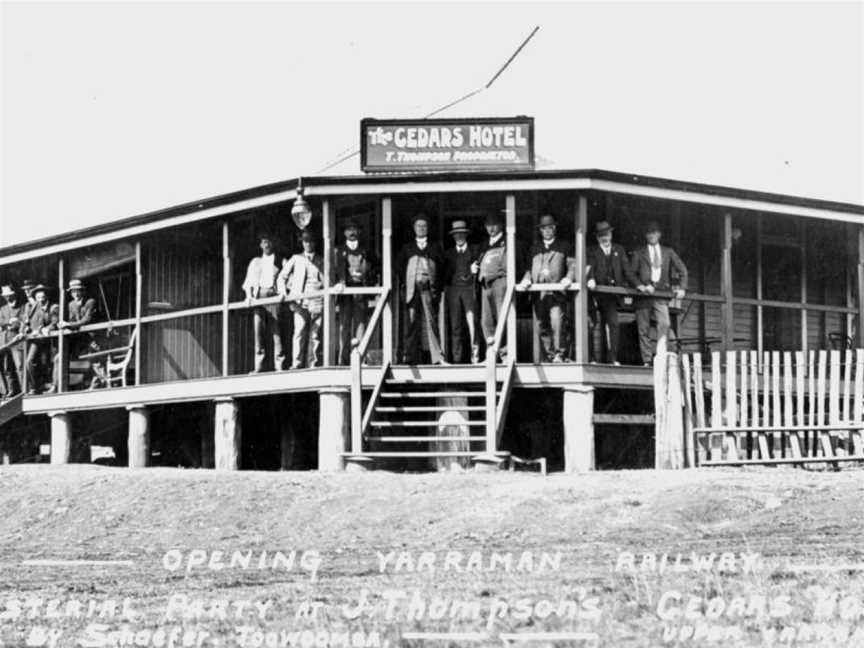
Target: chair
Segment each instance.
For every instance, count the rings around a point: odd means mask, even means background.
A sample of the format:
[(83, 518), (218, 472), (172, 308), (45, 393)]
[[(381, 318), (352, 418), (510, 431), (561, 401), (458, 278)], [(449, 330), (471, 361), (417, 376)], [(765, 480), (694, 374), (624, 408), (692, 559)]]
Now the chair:
[[(94, 389), (102, 384), (110, 388), (116, 384), (123, 387), (127, 386), (127, 374), (130, 363), (134, 355), (135, 344), (137, 332), (137, 327), (133, 329), (126, 345), (97, 352), (80, 355), (78, 360), (88, 360), (93, 362), (93, 369), (96, 374), (91, 382), (90, 389)], [(100, 366), (104, 359), (104, 367)]]
[(126, 346), (110, 350), (112, 353), (107, 357), (106, 364), (106, 375), (107, 387), (111, 387), (117, 384), (123, 387), (127, 387), (127, 374), (129, 365), (134, 355), (135, 342), (137, 334), (137, 327), (134, 327)]

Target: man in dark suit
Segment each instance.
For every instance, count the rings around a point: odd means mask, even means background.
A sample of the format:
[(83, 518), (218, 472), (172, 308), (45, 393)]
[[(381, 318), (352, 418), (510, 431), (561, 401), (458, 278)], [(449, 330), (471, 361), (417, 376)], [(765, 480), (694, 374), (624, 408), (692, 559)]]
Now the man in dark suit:
[[(335, 292), (339, 292), (346, 287), (363, 287), (377, 285), (377, 259), (373, 251), (359, 242), (359, 226), (354, 220), (348, 220), (344, 227), (345, 242), (335, 248)], [(351, 343), (352, 338), (362, 339), (365, 333), (368, 317), (368, 295), (339, 295), (337, 302), (339, 309), (339, 337), (340, 341), (339, 364), (346, 365), (350, 363)]]
[[(627, 287), (637, 283), (631, 269), (624, 247), (612, 242), (613, 229), (607, 221), (600, 221), (595, 226), (596, 245), (589, 248), (586, 254), (586, 284), (588, 289), (592, 291), (598, 286)], [(603, 328), (606, 352), (605, 362), (619, 365), (618, 356), (620, 345), (620, 337), (618, 313), (621, 298), (617, 295), (594, 293), (592, 296), (598, 317), (595, 324), (600, 324)], [(596, 350), (594, 357), (599, 358), (601, 354)]]
[(403, 246), (397, 257), (396, 267), (405, 284), (405, 301), (407, 309), (407, 323), (405, 337), (405, 359), (408, 364), (420, 364), (422, 355), (421, 334), (425, 329), (431, 362), (435, 364), (445, 364), (438, 334), (438, 300), (440, 295), (443, 276), (444, 260), (443, 252), (440, 245), (429, 240), (428, 235), (428, 217), (422, 213), (418, 213), (413, 220), (415, 238)]
[[(528, 287), (533, 283), (559, 283), (566, 288), (575, 278), (571, 244), (556, 237), (557, 226), (554, 216), (544, 213), (539, 222), (540, 240), (534, 243), (529, 254), (530, 266), (526, 271), (521, 283), (523, 289)], [(562, 291), (544, 291), (533, 294), (534, 311), (538, 324), (538, 332), (542, 348), (542, 358), (535, 358), (535, 362), (564, 362), (570, 344), (569, 325), (567, 314), (567, 293)]]
[(0, 294), (6, 302), (0, 307), (0, 346), (10, 345), (4, 350), (0, 352), (0, 374), (4, 383), (3, 398), (8, 399), (21, 393), (21, 371), (22, 357), (20, 346), (15, 344), (21, 337), (24, 328), (25, 312), (25, 305), (11, 285), (3, 285)]
[[(688, 278), (686, 266), (672, 248), (660, 245), (661, 231), (659, 225), (651, 220), (645, 230), (646, 245), (633, 251), (631, 268), (634, 276), (633, 285), (646, 296), (637, 298), (635, 305), (641, 356), (644, 364), (649, 367), (654, 356), (650, 336), (650, 323), (652, 312), (655, 318), (657, 333), (657, 345), (665, 347), (670, 325), (668, 298), (651, 298), (655, 291), (673, 291), (675, 298), (680, 299), (684, 297)], [(673, 269), (677, 276), (673, 278)]]
[[(481, 291), (481, 328), (484, 338), (487, 342), (494, 337), (507, 288), (507, 252), (503, 216), (498, 212), (493, 211), (486, 214), (485, 225), (488, 237), (479, 249), (478, 259), (471, 266), (472, 270), (477, 276)], [(500, 359), (506, 356), (506, 347), (502, 346), (498, 353)]]
[(478, 246), (469, 244), (467, 240), (470, 230), (465, 220), (454, 220), (450, 232), (456, 244), (444, 252), (445, 260), (444, 280), (451, 337), (450, 351), (452, 362), (463, 363), (468, 361), (468, 354), (470, 350), (470, 361), (476, 364), (479, 360), (475, 326), (475, 319), (477, 311), (477, 304), (475, 288), (475, 274), (471, 266), (478, 256)]

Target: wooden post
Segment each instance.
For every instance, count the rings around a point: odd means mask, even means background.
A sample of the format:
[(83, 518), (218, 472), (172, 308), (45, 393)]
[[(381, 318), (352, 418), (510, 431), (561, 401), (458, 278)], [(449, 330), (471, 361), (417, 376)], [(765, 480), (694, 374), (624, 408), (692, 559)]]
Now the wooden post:
[(677, 355), (673, 353), (658, 353), (654, 359), (655, 430), (655, 469), (680, 469), (684, 467), (684, 440), (683, 397)]
[(229, 376), (229, 310), (231, 283), (231, 267), (229, 231), (229, 223), (227, 220), (222, 222), (222, 246), (223, 268), (222, 323), (222, 376)]
[(51, 424), (51, 445), (50, 464), (68, 464), (70, 459), (71, 447), (71, 427), (68, 413), (64, 411), (54, 411), (49, 413)]
[(141, 349), (143, 344), (144, 334), (141, 321), (142, 315), (142, 295), (143, 289), (142, 262), (142, 252), (140, 239), (135, 244), (135, 264), (136, 282), (135, 305), (135, 326), (137, 330), (137, 337), (134, 350), (135, 380), (135, 385), (142, 385), (141, 366)]
[[(66, 390), (66, 338), (64, 330), (58, 327), (58, 346), (57, 357), (55, 361), (57, 374), (55, 388), (59, 394)], [(64, 322), (66, 318), (66, 291), (64, 290), (65, 280), (65, 267), (62, 255), (58, 261), (59, 295), (59, 319)]]
[(858, 317), (857, 328), (857, 346), (860, 348), (864, 347), (864, 225), (858, 227), (858, 241), (857, 290)]
[[(319, 391), (319, 422), (318, 445), (318, 471), (340, 471), (344, 469), (344, 461), (342, 453), (348, 451), (351, 435), (349, 413), (348, 414), (350, 397), (348, 390), (332, 388)], [(362, 448), (351, 448), (351, 452), (360, 452)]]
[[(756, 215), (756, 226), (757, 230), (756, 239), (756, 298), (760, 304), (756, 307), (757, 315), (757, 345), (758, 358), (762, 358), (764, 349), (764, 314), (761, 302), (763, 298), (763, 280), (762, 257), (762, 223), (761, 216)], [(762, 434), (759, 438), (763, 438)]]
[(564, 453), (565, 472), (569, 473), (590, 471), (595, 469), (593, 416), (594, 412), (594, 388), (590, 385), (575, 385), (564, 388), (563, 393)]
[[(507, 287), (514, 286), (518, 281), (516, 274), (516, 202), (515, 195), (507, 194), (505, 201), (506, 259)], [(514, 358), (518, 358), (517, 339), (517, 319), (515, 295), (507, 317), (507, 327), (506, 331), (507, 341), (507, 355)]]
[(214, 418), (214, 442), (215, 464), (216, 470), (240, 470), (242, 430), (239, 415), (239, 406), (233, 398), (215, 399)]
[(127, 406), (128, 416), (128, 467), (133, 468), (139, 468), (148, 466), (150, 457), (150, 418), (148, 408), (139, 404)]
[(335, 234), (334, 215), (330, 208), (329, 200), (324, 200), (322, 205), (323, 249), (322, 253), (324, 266), (323, 273), (323, 280), (325, 291), (323, 306), (323, 365), (326, 367), (334, 364), (333, 342), (338, 342), (338, 336), (333, 334), (336, 328), (335, 305), (329, 291), (332, 281), (334, 248), (332, 244)]
[[(395, 288), (392, 283), (392, 200), (389, 196), (382, 199), (381, 207), (382, 211), (382, 248), (381, 252), (382, 266), (382, 286), (391, 287), (391, 294), (395, 294)], [(381, 322), (382, 332), (382, 364), (392, 363), (393, 355), (393, 315), (392, 304), (397, 300), (393, 299), (385, 304)]]
[(723, 327), (723, 350), (734, 350), (734, 317), (733, 294), (732, 263), (731, 255), (732, 241), (732, 215), (727, 212), (723, 216), (722, 252), (721, 263), (721, 293), (724, 298), (722, 311)]
[(800, 313), (801, 333), (801, 349), (806, 351), (808, 347), (808, 315), (806, 307), (807, 301), (807, 280), (808, 282), (807, 269), (806, 240), (806, 220), (801, 220), (800, 225), (799, 240), (801, 260), (800, 297), (800, 301), (804, 305)]
[(579, 289), (576, 294), (574, 318), (575, 322), (575, 363), (587, 363), (589, 354), (588, 301), (588, 295), (585, 283), (586, 239), (587, 225), (587, 197), (579, 194), (576, 211), (575, 246), (576, 269), (577, 268), (576, 280), (579, 284)]

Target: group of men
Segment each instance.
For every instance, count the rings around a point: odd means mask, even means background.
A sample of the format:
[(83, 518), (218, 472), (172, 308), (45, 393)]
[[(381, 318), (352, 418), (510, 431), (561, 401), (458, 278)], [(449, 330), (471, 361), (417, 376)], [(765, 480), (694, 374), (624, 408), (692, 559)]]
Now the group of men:
[[(250, 261), (243, 285), (247, 306), (253, 306), (254, 352), (254, 374), (266, 368), (268, 339), (272, 346), (273, 370), (286, 370), (283, 318), (284, 301), (293, 313), (293, 329), (291, 369), (319, 366), (322, 361), (321, 334), (323, 315), (324, 264), (322, 255), (316, 251), (316, 236), (311, 230), (304, 230), (300, 236), (302, 251), (284, 258), (275, 251), (275, 239), (267, 232), (258, 236), (261, 254)], [(346, 287), (374, 286), (377, 282), (375, 255), (359, 241), (359, 228), (355, 221), (348, 221), (344, 228), (344, 242), (336, 248), (334, 268), (336, 278), (335, 291), (341, 293)], [(363, 337), (368, 315), (368, 296), (352, 293), (338, 296), (340, 318), (340, 363), (348, 364), (352, 339)]]
[[(502, 214), (491, 211), (484, 219), (486, 235), (480, 245), (468, 242), (471, 230), (464, 218), (452, 221), (449, 234), (454, 244), (445, 248), (429, 237), (430, 219), (421, 211), (412, 220), (413, 237), (399, 249), (393, 265), (400, 282), (405, 315), (402, 361), (411, 364), (479, 363), (480, 357), (479, 332), (487, 343), (495, 334), (507, 287), (507, 245)], [(653, 319), (659, 340), (667, 338), (670, 322), (667, 291), (682, 299), (687, 282), (687, 268), (673, 249), (659, 244), (661, 232), (655, 221), (646, 226), (645, 243), (629, 255), (621, 245), (612, 242), (613, 227), (604, 220), (595, 226), (596, 243), (586, 251), (586, 278), (594, 324), (603, 327), (607, 363), (619, 364), (620, 340), (618, 313), (623, 295), (603, 288), (631, 288), (637, 291), (634, 303), (642, 362), (650, 365), (654, 350), (649, 330)], [(254, 306), (255, 373), (265, 370), (268, 340), (272, 340), (273, 369), (285, 370), (282, 308), (285, 300), (293, 312), (294, 326), (291, 369), (320, 366), (324, 276), (323, 257), (316, 250), (316, 236), (307, 229), (301, 233), (302, 252), (286, 258), (277, 254), (270, 234), (259, 235), (261, 254), (250, 261), (243, 286), (248, 306)], [(515, 251), (520, 290), (555, 283), (547, 291), (541, 287), (530, 291), (538, 328), (541, 362), (565, 362), (569, 356), (571, 343), (569, 316), (571, 300), (566, 291), (578, 276), (571, 243), (557, 236), (557, 221), (548, 212), (539, 217), (538, 235), (526, 255), (521, 248)], [(334, 249), (334, 289), (338, 294), (346, 288), (364, 288), (379, 284), (378, 258), (368, 246), (360, 242), (358, 223), (348, 220), (343, 229), (344, 241)], [(348, 364), (353, 341), (362, 339), (369, 319), (368, 294), (359, 291), (338, 295), (339, 364)], [(450, 335), (447, 358), (440, 340), (438, 317), (441, 300), (446, 304)], [(506, 345), (502, 344), (498, 356), (506, 357)]]
[[(17, 396), (22, 390), (22, 345), (27, 344), (23, 356), (23, 367), (27, 372), (27, 387), (30, 394), (54, 392), (59, 381), (60, 361), (56, 346), (49, 335), (54, 331), (63, 330), (73, 332), (92, 322), (96, 314), (96, 300), (86, 298), (83, 283), (80, 279), (71, 279), (68, 288), (70, 295), (67, 305), (67, 318), (61, 318), (59, 305), (49, 300), (49, 287), (29, 280), (23, 281), (20, 292), (10, 284), (3, 285), (0, 292), (4, 302), (0, 309), (0, 388), (4, 400)], [(88, 336), (71, 336), (70, 341), (70, 354), (77, 355), (85, 351), (93, 340)]]

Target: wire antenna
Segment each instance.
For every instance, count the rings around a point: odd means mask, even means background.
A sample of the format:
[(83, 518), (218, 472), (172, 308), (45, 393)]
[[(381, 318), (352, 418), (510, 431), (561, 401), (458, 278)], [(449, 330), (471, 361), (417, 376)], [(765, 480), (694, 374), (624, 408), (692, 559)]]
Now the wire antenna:
[[(428, 119), (470, 98), (491, 87), (510, 65), (540, 29), (538, 24), (530, 33), (502, 66), (498, 70), (486, 84), (452, 101), (430, 113), (424, 116), (423, 119)], [(338, 158), (317, 171), (316, 173), (322, 173), (352, 158), (360, 153), (360, 149), (356, 147), (352, 149), (346, 149), (347, 152), (340, 153)]]

